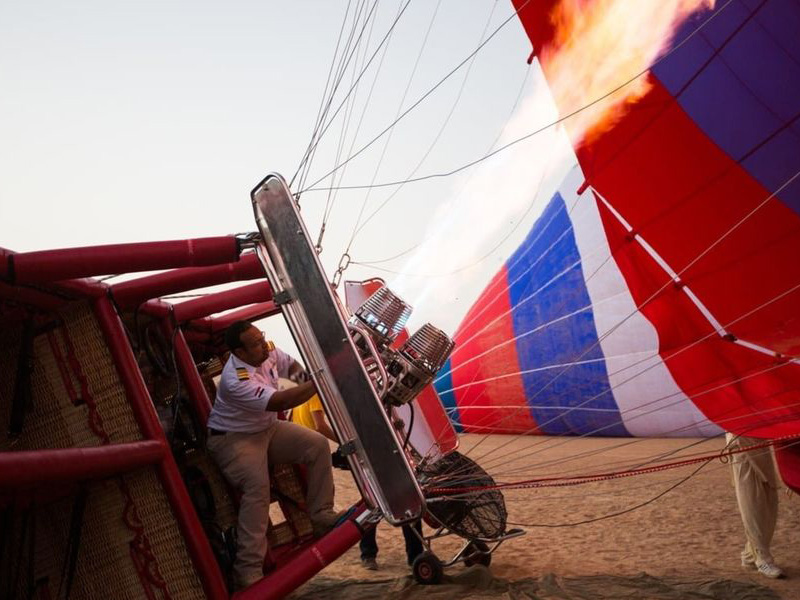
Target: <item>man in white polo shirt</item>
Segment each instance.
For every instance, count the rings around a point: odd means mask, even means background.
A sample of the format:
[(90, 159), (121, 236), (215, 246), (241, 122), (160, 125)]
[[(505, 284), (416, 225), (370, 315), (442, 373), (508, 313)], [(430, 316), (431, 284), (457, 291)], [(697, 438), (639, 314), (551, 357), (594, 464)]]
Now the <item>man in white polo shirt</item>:
[(292, 357), (277, 348), (271, 349), (261, 332), (247, 321), (238, 321), (226, 330), (225, 341), (232, 353), (222, 372), (215, 401), (208, 422), (207, 448), (230, 483), (242, 492), (237, 525), (238, 546), (234, 572), (238, 589), (246, 587), (263, 577), (262, 567), (267, 551), (266, 531), (269, 517), (270, 491), (268, 464), (298, 463), (307, 465), (307, 507), (316, 535), (322, 535), (335, 524), (339, 516), (333, 509), (334, 489), (330, 451), (327, 439), (323, 435), (290, 422), (278, 420), (277, 413), (305, 403), (316, 391), (313, 382), (303, 383), (294, 388), (278, 391), (278, 377), (296, 377), (303, 369)]

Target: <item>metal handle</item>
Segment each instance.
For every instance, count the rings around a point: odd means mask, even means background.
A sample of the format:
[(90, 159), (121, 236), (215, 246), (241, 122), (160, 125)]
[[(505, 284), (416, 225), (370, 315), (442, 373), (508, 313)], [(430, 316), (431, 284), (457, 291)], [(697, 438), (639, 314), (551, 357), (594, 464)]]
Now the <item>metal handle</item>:
[(388, 391), (389, 385), (388, 373), (386, 371), (377, 348), (368, 331), (360, 324), (348, 322), (348, 328), (351, 332), (356, 332), (360, 334), (365, 341), (368, 349), (373, 358), (378, 369), (382, 380), (381, 390), (379, 392), (379, 397), (383, 400)]

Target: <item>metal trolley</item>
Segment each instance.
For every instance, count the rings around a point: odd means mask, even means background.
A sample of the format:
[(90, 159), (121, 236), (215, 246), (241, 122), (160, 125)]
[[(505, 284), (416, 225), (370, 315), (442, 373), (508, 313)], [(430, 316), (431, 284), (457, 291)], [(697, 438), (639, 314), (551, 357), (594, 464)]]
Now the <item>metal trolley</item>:
[[(493, 478), (476, 463), (456, 450), (432, 463), (421, 464), (417, 471), (418, 479), (426, 498), (426, 522), (434, 528), (433, 534), (422, 538), (425, 551), (416, 558), (412, 566), (414, 578), (421, 584), (435, 584), (441, 581), (445, 569), (459, 563), (469, 566), (478, 564), (487, 567), (491, 564), (492, 555), (506, 540), (524, 535), (523, 529), (506, 529), (507, 514), (503, 494), (496, 488)], [(441, 560), (433, 550), (433, 542), (449, 535), (457, 535), (465, 540), (459, 550), (448, 560)]]

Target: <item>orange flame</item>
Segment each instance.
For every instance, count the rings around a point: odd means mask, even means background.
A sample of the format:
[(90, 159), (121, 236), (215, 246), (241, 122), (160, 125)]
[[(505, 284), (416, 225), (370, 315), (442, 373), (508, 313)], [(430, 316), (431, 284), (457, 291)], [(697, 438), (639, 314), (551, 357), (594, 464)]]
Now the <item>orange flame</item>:
[(668, 47), (675, 31), (685, 18), (698, 10), (713, 8), (714, 0), (561, 0), (550, 15), (556, 29), (553, 44), (541, 52), (541, 62), (560, 113), (564, 116), (590, 104), (621, 86), (619, 90), (567, 120), (566, 125), (575, 145), (590, 141), (614, 126), (630, 106), (644, 96), (652, 86), (645, 74), (626, 85), (622, 84), (649, 68)]

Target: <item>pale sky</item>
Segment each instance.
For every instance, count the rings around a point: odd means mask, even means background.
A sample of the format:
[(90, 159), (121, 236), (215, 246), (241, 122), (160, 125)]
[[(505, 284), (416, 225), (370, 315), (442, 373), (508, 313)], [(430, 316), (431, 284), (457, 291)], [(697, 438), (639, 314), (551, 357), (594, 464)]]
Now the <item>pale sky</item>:
[[(248, 192), (270, 171), (292, 177), (309, 140), (347, 4), (343, 1), (249, 2), (117, 2), (76, 0), (68, 3), (51, 1), (0, 3), (0, 245), (18, 251), (221, 235), (255, 230)], [(350, 251), (353, 261), (366, 262), (390, 257), (426, 239), (418, 251), (379, 266), (410, 273), (404, 277), (356, 265), (345, 272), (345, 280), (383, 276), (416, 308), (414, 323), (429, 320), (452, 333), (460, 317), (526, 233), (571, 160), (554, 149), (568, 147), (555, 130), (500, 154), (461, 175), (406, 185), (357, 234)], [(535, 64), (527, 66), (530, 44), (516, 16), (479, 52), (466, 80), (463, 67), (396, 126), (384, 154), (385, 136), (347, 166), (344, 186), (406, 179), (432, 145), (452, 109), (452, 115), (416, 176), (448, 171), (484, 155), (498, 137), (501, 143), (530, 132), (556, 116)], [(408, 6), (390, 40), (353, 149), (359, 149), (395, 119), (406, 88), (405, 110), (478, 46), (484, 29), (491, 34), (514, 11), (509, 0), (441, 0), (417, 0)], [(367, 217), (393, 192), (393, 188), (341, 192), (336, 196), (323, 243), (322, 261), (330, 278), (352, 234), (365, 199)], [(332, 124), (315, 157), (308, 184), (333, 169), (342, 120)], [(316, 239), (328, 195), (309, 191), (300, 199), (308, 229)], [(384, 35), (402, 3), (385, 0), (378, 5), (367, 57)], [(375, 75), (380, 53), (360, 84), (345, 146), (348, 150)], [(337, 107), (350, 85), (349, 72), (332, 106)], [(513, 119), (508, 120), (524, 82), (524, 90)], [(419, 54), (428, 26), (432, 29), (423, 53)], [(505, 240), (487, 259), (481, 257)]]

